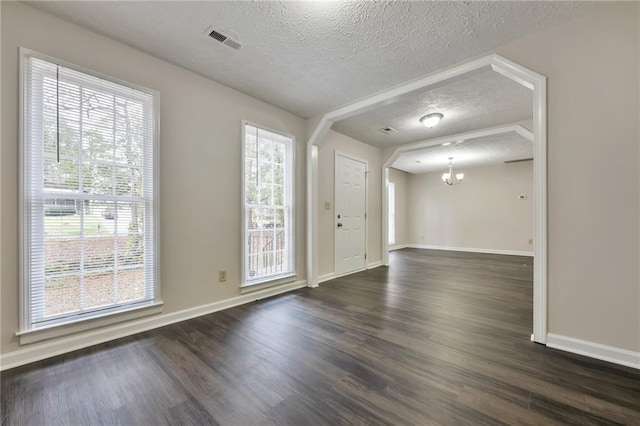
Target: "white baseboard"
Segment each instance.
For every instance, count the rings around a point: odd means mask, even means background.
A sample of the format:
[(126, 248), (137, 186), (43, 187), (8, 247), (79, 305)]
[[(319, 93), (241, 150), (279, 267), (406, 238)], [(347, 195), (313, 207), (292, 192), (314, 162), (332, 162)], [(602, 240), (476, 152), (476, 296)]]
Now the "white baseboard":
[(547, 336), (547, 346), (553, 348), (609, 362), (633, 368), (640, 369), (640, 352), (636, 352), (628, 350), (587, 341), (550, 333)]
[(249, 293), (228, 299), (158, 316), (154, 316), (115, 325), (80, 334), (38, 344), (1, 355), (0, 356), (0, 371), (12, 368), (109, 341), (146, 331), (212, 313), (270, 297), (307, 286), (307, 280), (303, 280)]
[(451, 247), (439, 246), (428, 245), (414, 244), (409, 244), (408, 247), (411, 248), (424, 249), (439, 250), (450, 251), (473, 252), (477, 253), (498, 254), (505, 255), (528, 256), (532, 256), (535, 254), (532, 252), (519, 251), (505, 250), (491, 249), (471, 248)]
[(326, 274), (318, 276), (318, 283), (321, 283), (332, 280), (333, 279), (336, 277), (335, 273), (329, 273), (327, 274)]
[(375, 262), (370, 263), (367, 265), (367, 269), (373, 269), (382, 266), (382, 261), (377, 261)]
[(408, 248), (409, 246), (409, 244), (396, 244), (394, 245), (390, 245), (388, 248), (389, 251), (399, 250), (401, 249)]
[(318, 283), (322, 283), (337, 278), (344, 276), (350, 275), (354, 273), (361, 272), (365, 270), (372, 269), (382, 266), (382, 261), (377, 261), (368, 264), (366, 268), (342, 274), (329, 273), (318, 276)]

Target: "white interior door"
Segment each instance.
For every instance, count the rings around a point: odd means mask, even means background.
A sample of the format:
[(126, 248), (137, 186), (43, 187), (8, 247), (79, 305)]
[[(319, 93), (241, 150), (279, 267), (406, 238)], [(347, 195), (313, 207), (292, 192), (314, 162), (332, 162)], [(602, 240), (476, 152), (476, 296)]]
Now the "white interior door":
[(339, 275), (364, 269), (366, 264), (366, 163), (337, 154), (335, 158), (335, 218), (335, 274)]

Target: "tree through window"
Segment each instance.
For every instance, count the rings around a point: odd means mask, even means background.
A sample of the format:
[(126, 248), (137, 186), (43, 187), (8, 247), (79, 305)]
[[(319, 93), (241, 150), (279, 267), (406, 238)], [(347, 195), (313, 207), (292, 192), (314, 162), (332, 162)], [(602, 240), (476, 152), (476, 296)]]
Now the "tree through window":
[(246, 242), (244, 248), (244, 265), (245, 285), (294, 274), (292, 237), (293, 233), (292, 203), (293, 189), (292, 175), (293, 167), (293, 138), (266, 130), (250, 124), (245, 124), (244, 135), (244, 194), (245, 230)]
[(155, 125), (156, 94), (87, 74), (27, 52), (24, 56), (23, 182), (23, 227), (25, 235), (25, 282), (28, 312), (25, 328), (31, 329), (146, 304), (157, 299), (155, 276), (155, 195), (154, 156), (156, 132)]

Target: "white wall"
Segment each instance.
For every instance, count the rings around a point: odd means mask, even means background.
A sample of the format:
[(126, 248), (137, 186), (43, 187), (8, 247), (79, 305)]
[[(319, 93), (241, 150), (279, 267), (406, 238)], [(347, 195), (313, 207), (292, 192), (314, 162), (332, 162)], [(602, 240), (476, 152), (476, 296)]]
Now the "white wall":
[[(374, 264), (381, 261), (381, 217), (382, 213), (381, 188), (381, 150), (334, 131), (330, 130), (320, 145), (318, 152), (318, 201), (319, 215), (318, 219), (319, 257), (319, 275), (321, 276), (334, 273), (334, 207), (335, 177), (334, 158), (335, 152), (341, 153), (368, 162), (367, 195), (368, 232), (367, 239), (367, 264)], [(325, 200), (331, 203), (331, 210), (325, 210), (324, 205)]]
[[(2, 2), (2, 81), (1, 200), (2, 204), (1, 243), (1, 277), (0, 290), (2, 309), (0, 340), (3, 355), (19, 348), (14, 334), (18, 329), (18, 47), (22, 46), (131, 82), (157, 90), (161, 95), (160, 185), (161, 191), (160, 215), (162, 298), (165, 304), (163, 316), (177, 311), (239, 296), (241, 236), (241, 120), (245, 119), (295, 136), (297, 140), (296, 187), (296, 266), (299, 281), (305, 279), (305, 219), (304, 210), (305, 198), (306, 121), (300, 118), (222, 85), (18, 2)], [(228, 269), (228, 282), (217, 283), (217, 270)]]
[(640, 257), (639, 162), (639, 34), (638, 4), (633, 1), (612, 6), (599, 13), (535, 34), (496, 50), (502, 55), (546, 76), (548, 81), (548, 332), (634, 351), (640, 351), (640, 279), (638, 266)]
[[(526, 162), (456, 170), (465, 174), (463, 183), (453, 186), (445, 185), (441, 179), (442, 172), (410, 175), (408, 188), (409, 234), (409, 243), (413, 245), (424, 245), (432, 247), (449, 248), (476, 249), (530, 253), (534, 250), (528, 240), (533, 238), (533, 205), (532, 201), (533, 179), (533, 162)], [(525, 200), (518, 199), (521, 194), (527, 196)]]
[(395, 187), (395, 243), (390, 248), (406, 246), (410, 241), (409, 237), (408, 190), (408, 181), (411, 176), (409, 173), (393, 168), (389, 168), (389, 182), (394, 183)]

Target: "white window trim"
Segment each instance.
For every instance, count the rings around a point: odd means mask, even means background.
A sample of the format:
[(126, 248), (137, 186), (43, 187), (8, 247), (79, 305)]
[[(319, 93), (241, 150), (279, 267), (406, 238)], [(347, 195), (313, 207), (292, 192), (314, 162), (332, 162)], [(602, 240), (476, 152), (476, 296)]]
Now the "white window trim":
[[(161, 312), (162, 307), (160, 277), (160, 219), (159, 210), (160, 202), (159, 179), (160, 101), (160, 92), (126, 81), (47, 55), (19, 46), (19, 162), (20, 166), (19, 181), (19, 329), (16, 333), (20, 340), (20, 344), (25, 344), (104, 326), (104, 325), (128, 320)], [(29, 246), (25, 229), (27, 225), (24, 215), (25, 187), (26, 158), (24, 150), (25, 146), (25, 98), (25, 60), (27, 56), (50, 62), (98, 78), (153, 95), (154, 126), (153, 155), (153, 194), (155, 206), (153, 213), (154, 228), (153, 232), (155, 260), (153, 273), (154, 277), (154, 300), (135, 305), (125, 305), (120, 309), (113, 310), (108, 313), (71, 317), (67, 321), (42, 327), (33, 327), (31, 323), (29, 299), (27, 292), (28, 273), (27, 252)], [(73, 324), (80, 324), (71, 332), (67, 331)], [(113, 319), (98, 321), (108, 317)]]
[[(297, 277), (295, 256), (296, 248), (295, 243), (296, 209), (295, 205), (296, 191), (295, 183), (296, 169), (296, 140), (294, 136), (265, 126), (256, 124), (247, 120), (241, 120), (242, 131), (241, 132), (241, 171), (242, 175), (241, 184), (241, 218), (242, 222), (241, 261), (241, 281), (240, 286), (242, 294), (247, 292), (249, 288), (257, 290), (263, 289), (295, 281)], [(291, 256), (292, 272), (272, 276), (261, 279), (247, 281), (246, 265), (247, 263), (246, 248), (247, 236), (246, 219), (247, 211), (246, 207), (245, 174), (245, 150), (246, 126), (251, 126), (292, 139), (291, 154), (291, 169), (290, 173), (291, 189), (291, 213), (290, 222), (291, 244)]]
[(112, 313), (97, 315), (79, 320), (66, 322), (62, 324), (57, 324), (17, 333), (21, 345), (29, 344), (49, 339), (62, 337), (77, 333), (111, 325), (161, 313), (163, 309), (163, 302), (146, 303), (142, 306), (129, 306), (116, 313)]

